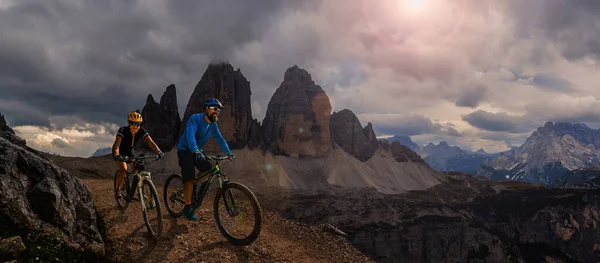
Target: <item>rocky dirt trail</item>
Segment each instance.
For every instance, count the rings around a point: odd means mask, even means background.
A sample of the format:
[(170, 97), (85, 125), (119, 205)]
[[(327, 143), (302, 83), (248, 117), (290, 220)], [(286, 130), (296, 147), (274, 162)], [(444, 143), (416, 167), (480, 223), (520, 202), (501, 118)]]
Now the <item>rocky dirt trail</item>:
[[(149, 237), (138, 202), (133, 202), (122, 212), (114, 200), (113, 181), (109, 179), (83, 178), (81, 180), (93, 193), (95, 205), (107, 224), (107, 240), (110, 257), (116, 262), (373, 262), (342, 237), (315, 227), (302, 225), (296, 222), (283, 219), (278, 213), (263, 209), (263, 228), (260, 236), (253, 244), (246, 246), (233, 246), (220, 233), (215, 223), (212, 207), (212, 198), (207, 199), (196, 213), (199, 218), (195, 223), (184, 218), (172, 218), (164, 207), (162, 196), (163, 185), (156, 185), (161, 199), (163, 218), (163, 235), (158, 241), (154, 241)], [(207, 196), (215, 196), (213, 187)]]

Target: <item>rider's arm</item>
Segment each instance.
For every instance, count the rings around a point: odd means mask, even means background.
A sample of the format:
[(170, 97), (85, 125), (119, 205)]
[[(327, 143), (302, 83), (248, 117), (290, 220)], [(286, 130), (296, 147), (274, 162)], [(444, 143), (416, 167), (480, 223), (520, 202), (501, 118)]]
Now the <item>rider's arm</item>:
[(157, 153), (161, 151), (160, 149), (152, 139), (149, 135), (145, 137), (145, 140), (152, 149)]
[(195, 135), (197, 128), (197, 121), (198, 115), (194, 114), (189, 119), (185, 130), (187, 142), (189, 148), (192, 153), (200, 151), (197, 145)]
[(119, 155), (119, 147), (121, 143), (121, 139), (122, 139), (124, 135), (123, 134), (123, 128), (120, 128), (117, 133), (116, 136), (115, 141), (113, 145), (112, 150), (113, 156)]
[(213, 138), (217, 143), (223, 152), (227, 155), (231, 154), (231, 152), (226, 141), (223, 137), (217, 125), (214, 125), (213, 128), (212, 136)]
[(117, 136), (116, 135), (115, 141), (112, 147), (112, 150), (113, 156), (119, 155), (119, 147), (121, 142), (121, 138), (123, 137)]

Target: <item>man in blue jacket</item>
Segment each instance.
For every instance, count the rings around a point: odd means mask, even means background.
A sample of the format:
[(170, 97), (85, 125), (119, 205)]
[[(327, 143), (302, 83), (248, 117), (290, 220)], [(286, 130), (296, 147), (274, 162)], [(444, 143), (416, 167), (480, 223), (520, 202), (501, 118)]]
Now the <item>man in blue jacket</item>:
[(210, 137), (214, 139), (225, 154), (231, 157), (235, 157), (231, 152), (226, 141), (221, 134), (217, 125), (218, 116), (224, 106), (215, 98), (208, 98), (204, 104), (205, 113), (196, 113), (191, 115), (188, 121), (185, 129), (177, 145), (179, 164), (184, 185), (184, 191), (185, 205), (183, 213), (187, 219), (193, 220), (197, 220), (197, 216), (194, 213), (194, 209), (191, 205), (193, 186), (193, 182), (196, 173), (195, 167), (201, 172), (205, 172), (212, 169), (212, 164), (206, 160), (202, 149)]

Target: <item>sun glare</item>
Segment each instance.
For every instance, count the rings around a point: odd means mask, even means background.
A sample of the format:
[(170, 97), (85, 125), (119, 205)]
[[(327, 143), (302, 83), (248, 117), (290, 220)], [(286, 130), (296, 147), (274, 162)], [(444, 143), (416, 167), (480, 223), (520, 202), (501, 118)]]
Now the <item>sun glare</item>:
[(401, 8), (404, 12), (410, 15), (418, 14), (423, 12), (427, 9), (428, 1), (426, 0), (400, 0)]

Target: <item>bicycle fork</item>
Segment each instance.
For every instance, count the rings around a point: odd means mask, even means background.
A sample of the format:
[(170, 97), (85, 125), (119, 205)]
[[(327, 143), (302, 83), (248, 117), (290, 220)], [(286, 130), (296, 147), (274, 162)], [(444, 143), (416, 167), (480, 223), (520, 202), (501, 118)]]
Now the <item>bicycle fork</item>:
[[(139, 197), (142, 209), (143, 212), (147, 211), (147, 209), (145, 202), (145, 194), (143, 191), (143, 185), (144, 181), (149, 179), (147, 178), (151, 177), (149, 172), (140, 172), (135, 176), (138, 176), (138, 182), (136, 188), (138, 189)], [(150, 200), (150, 205), (148, 208), (154, 208), (156, 204), (154, 203), (154, 199), (152, 198), (148, 198), (153, 200)]]
[[(229, 215), (233, 217), (237, 216), (239, 214), (239, 210), (238, 208), (231, 192), (231, 189), (228, 189), (222, 192), (223, 200), (224, 204)], [(225, 186), (229, 181), (224, 175), (225, 179), (223, 180), (219, 175), (218, 180), (219, 178), (219, 185), (222, 189), (225, 183)], [(231, 206), (227, 199), (230, 198), (231, 202)]]

